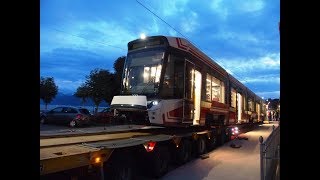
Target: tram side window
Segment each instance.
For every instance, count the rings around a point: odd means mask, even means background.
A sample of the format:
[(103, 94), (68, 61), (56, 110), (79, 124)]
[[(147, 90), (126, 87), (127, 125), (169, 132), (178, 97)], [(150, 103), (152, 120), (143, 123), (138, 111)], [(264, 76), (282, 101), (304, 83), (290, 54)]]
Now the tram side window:
[(207, 75), (206, 82), (206, 101), (211, 101), (211, 83), (212, 85), (211, 81), (211, 77), (208, 73)]
[(258, 113), (259, 115), (260, 111), (260, 104), (258, 103), (256, 103), (256, 110)]
[(165, 71), (164, 79), (163, 81), (162, 90), (160, 91), (160, 95), (163, 97), (173, 97), (174, 93), (174, 63), (171, 55), (169, 55), (166, 68)]
[(220, 87), (221, 91), (221, 101), (219, 102), (224, 103), (225, 103), (225, 87), (224, 82), (221, 81), (221, 89)]
[(243, 96), (243, 105), (245, 112), (247, 109), (246, 102), (246, 98), (247, 97)]
[(264, 112), (265, 114), (266, 110), (266, 105), (264, 103), (262, 106), (262, 112)]
[(234, 107), (235, 109), (236, 105), (236, 90), (233, 88), (231, 88), (231, 107)]
[(172, 60), (174, 61), (174, 97), (177, 98), (183, 98), (184, 96), (183, 91), (184, 93), (184, 62), (185, 64), (184, 59), (185, 58), (172, 56), (176, 59)]
[(225, 103), (225, 87), (223, 82), (216, 78), (208, 74), (207, 73), (206, 84), (206, 100), (209, 101), (217, 101), (223, 103)]
[(254, 104), (252, 100), (253, 99), (248, 99), (248, 105), (249, 111), (254, 111)]
[(184, 74), (184, 58), (175, 56), (175, 55), (170, 54), (168, 59), (167, 66), (165, 72), (164, 78), (162, 91), (160, 93), (162, 97), (175, 98), (183, 98)]
[(188, 61), (186, 61), (186, 67), (185, 72), (186, 70), (185, 77), (185, 98), (190, 99), (188, 100), (193, 100), (194, 98), (194, 74), (195, 76), (194, 64), (193, 64)]

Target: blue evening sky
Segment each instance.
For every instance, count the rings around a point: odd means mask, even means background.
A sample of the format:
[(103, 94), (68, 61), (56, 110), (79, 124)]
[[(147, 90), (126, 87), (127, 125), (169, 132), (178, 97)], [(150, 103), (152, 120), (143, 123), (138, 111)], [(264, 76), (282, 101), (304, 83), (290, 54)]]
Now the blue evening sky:
[[(127, 42), (140, 38), (140, 34), (144, 33), (148, 36), (161, 35), (185, 37), (249, 88), (258, 95), (267, 98), (280, 98), (280, 35), (278, 25), (280, 18), (280, 0), (121, 0), (117, 1), (105, 0), (40, 0), (40, 76), (49, 77), (54, 77), (55, 81), (59, 88), (59, 92), (67, 94), (73, 94), (78, 86), (85, 81), (85, 76), (89, 75), (90, 71), (96, 68), (107, 69), (113, 72), (113, 63), (119, 56), (126, 56)], [(150, 12), (151, 11), (161, 18), (160, 19)]]

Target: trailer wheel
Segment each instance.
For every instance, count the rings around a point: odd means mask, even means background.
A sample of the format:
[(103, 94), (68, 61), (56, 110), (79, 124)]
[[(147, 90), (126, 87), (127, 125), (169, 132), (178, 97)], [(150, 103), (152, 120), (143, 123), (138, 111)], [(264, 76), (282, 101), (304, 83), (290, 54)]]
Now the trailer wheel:
[(72, 127), (76, 127), (77, 126), (77, 122), (74, 120), (73, 120), (69, 122), (69, 126)]
[(162, 176), (167, 173), (169, 165), (170, 155), (168, 149), (169, 148), (164, 147), (160, 147), (153, 153), (155, 153), (153, 157), (153, 163), (154, 163), (152, 168), (153, 168), (151, 172), (154, 177), (158, 178)]
[(220, 145), (223, 145), (226, 141), (224, 140), (226, 139), (225, 135), (226, 137), (225, 133), (222, 133), (220, 137)]
[(132, 180), (134, 175), (131, 158), (128, 155), (124, 154), (123, 153), (121, 157), (119, 153), (119, 156), (112, 161), (110, 165), (109, 163), (105, 169), (106, 173), (105, 179), (110, 180)]
[(216, 136), (211, 136), (210, 139), (207, 139), (207, 145), (206, 143), (207, 147), (207, 150), (214, 150), (212, 149), (216, 148), (217, 144), (217, 140)]
[(128, 166), (124, 166), (126, 167), (118, 167), (114, 173), (113, 172), (112, 180), (131, 180), (132, 178), (132, 168)]
[(197, 154), (200, 155), (204, 154), (206, 151), (206, 143), (204, 138), (203, 137), (199, 137), (197, 141)]
[(190, 159), (192, 146), (191, 147), (191, 142), (189, 140), (185, 139), (183, 139), (181, 143), (181, 145), (182, 146), (178, 147), (177, 152), (177, 160), (179, 164), (183, 164), (187, 162)]
[(226, 134), (226, 129), (221, 129), (221, 133), (218, 137), (218, 143), (219, 145), (223, 145), (226, 141), (226, 137), (227, 139)]
[(231, 128), (228, 128), (226, 129), (227, 133), (226, 138), (226, 142), (229, 142), (231, 139), (232, 131), (231, 133)]

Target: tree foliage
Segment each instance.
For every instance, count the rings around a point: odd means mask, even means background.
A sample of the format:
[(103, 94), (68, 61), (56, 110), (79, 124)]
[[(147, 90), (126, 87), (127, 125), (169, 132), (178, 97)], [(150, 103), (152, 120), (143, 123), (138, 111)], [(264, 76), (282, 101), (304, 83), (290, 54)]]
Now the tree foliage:
[(40, 77), (40, 99), (42, 99), (45, 104), (45, 108), (47, 109), (47, 105), (52, 102), (53, 98), (54, 99), (58, 92), (58, 86), (55, 84), (54, 79), (53, 77)]
[(104, 100), (105, 102), (110, 104), (112, 99), (114, 95), (119, 95), (120, 91), (121, 84), (122, 78), (122, 73), (124, 65), (125, 60), (126, 56), (121, 56), (123, 57), (120, 57), (114, 62), (113, 67), (115, 71), (115, 73), (111, 73), (107, 70), (98, 68), (91, 71), (90, 75), (86, 76), (86, 82), (79, 87), (78, 87), (74, 95), (77, 97), (82, 98), (82, 103), (85, 103), (86, 99), (89, 98), (93, 101), (97, 109), (102, 101)]
[(114, 82), (114, 77), (112, 73), (111, 74), (108, 70), (102, 69), (98, 69), (98, 68), (91, 71), (89, 76), (86, 77), (86, 81), (85, 84), (88, 88), (89, 96), (93, 101), (97, 109), (99, 105), (103, 100), (104, 100), (109, 103), (112, 99), (112, 94)]
[(122, 79), (122, 75), (125, 61), (126, 57), (127, 56), (122, 56), (120, 57), (114, 62), (113, 67), (115, 72), (114, 77), (115, 75), (115, 83), (113, 92), (113, 96), (118, 95), (119, 95), (121, 87)]
[(82, 84), (81, 86), (77, 88), (76, 93), (75, 91), (74, 96), (79, 97), (77, 98), (81, 98), (81, 103), (83, 107), (84, 105), (87, 101), (87, 100), (90, 96), (89, 95), (89, 88), (86, 84)]

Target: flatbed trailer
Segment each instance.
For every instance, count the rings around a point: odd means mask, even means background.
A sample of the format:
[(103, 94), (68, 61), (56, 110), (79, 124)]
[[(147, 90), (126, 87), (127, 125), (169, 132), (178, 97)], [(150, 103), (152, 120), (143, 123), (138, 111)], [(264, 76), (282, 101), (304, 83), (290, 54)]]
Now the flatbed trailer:
[[(57, 174), (62, 174), (69, 179), (79, 176), (88, 176), (90, 171), (97, 174), (98, 179), (115, 179), (113, 175), (109, 177), (105, 168), (112, 158), (112, 165), (117, 164), (125, 166), (125, 162), (119, 163), (122, 159), (135, 158), (134, 162), (143, 161), (145, 158), (150, 160), (167, 154), (178, 156), (177, 160), (181, 163), (188, 161), (193, 151), (191, 146), (199, 144), (196, 148), (198, 154), (205, 153), (205, 149), (210, 146), (215, 146), (216, 140), (215, 129), (203, 127), (175, 128), (166, 128), (154, 126), (126, 125), (121, 128), (117, 127), (108, 127), (108, 130), (100, 130), (103, 128), (98, 126), (96, 130), (85, 131), (85, 129), (57, 131), (43, 131), (40, 135), (40, 175), (43, 180)], [(166, 172), (166, 168), (164, 169), (153, 167), (152, 175), (161, 176)], [(150, 166), (163, 163), (165, 167), (170, 162), (151, 162)], [(125, 172), (109, 172), (116, 176)], [(166, 149), (159, 152), (158, 149)], [(79, 173), (80, 168), (83, 172)], [(169, 161), (168, 157), (165, 158)]]
[(137, 172), (141, 174), (141, 170), (148, 169), (147, 176), (160, 177), (166, 173), (170, 162), (181, 164), (186, 163), (193, 155), (197, 156), (206, 153), (206, 151), (215, 148), (216, 146), (232, 139), (231, 128), (224, 133), (217, 127), (209, 127), (199, 126), (184, 128), (172, 128), (156, 126), (130, 125), (121, 125), (123, 126), (100, 127), (50, 131), (41, 131), (40, 136), (40, 179), (116, 179), (120, 176), (130, 180)]

